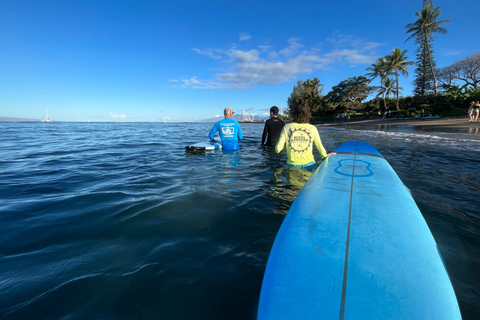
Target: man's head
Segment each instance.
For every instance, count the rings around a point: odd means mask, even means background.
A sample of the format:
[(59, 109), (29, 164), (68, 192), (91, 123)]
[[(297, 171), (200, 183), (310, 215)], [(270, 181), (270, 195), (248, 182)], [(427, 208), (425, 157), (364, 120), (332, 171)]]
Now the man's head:
[(234, 113), (232, 109), (233, 108), (228, 107), (224, 109), (224, 113), (225, 117), (232, 118)]
[(271, 116), (277, 116), (279, 112), (279, 108), (277, 106), (273, 106), (270, 108), (270, 112)]

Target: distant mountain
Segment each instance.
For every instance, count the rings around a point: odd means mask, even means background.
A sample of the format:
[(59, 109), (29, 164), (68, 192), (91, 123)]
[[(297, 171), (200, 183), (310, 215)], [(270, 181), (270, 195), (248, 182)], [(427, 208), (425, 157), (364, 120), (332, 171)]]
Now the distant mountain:
[[(196, 121), (194, 122), (216, 122), (220, 120), (224, 119), (224, 117), (212, 117), (214, 118), (209, 118)], [(234, 114), (232, 119), (238, 122), (242, 119), (242, 117), (239, 113), (239, 115)], [(257, 121), (264, 121), (267, 120), (263, 118), (260, 120), (256, 117), (255, 120)]]
[(5, 117), (0, 117), (0, 122), (39, 122), (42, 120), (38, 119), (33, 119), (23, 118)]
[[(224, 119), (224, 116), (220, 117), (214, 117), (200, 120), (194, 121), (197, 122), (216, 122), (221, 120)], [(233, 120), (234, 120), (238, 122), (240, 119), (240, 115), (233, 115)]]

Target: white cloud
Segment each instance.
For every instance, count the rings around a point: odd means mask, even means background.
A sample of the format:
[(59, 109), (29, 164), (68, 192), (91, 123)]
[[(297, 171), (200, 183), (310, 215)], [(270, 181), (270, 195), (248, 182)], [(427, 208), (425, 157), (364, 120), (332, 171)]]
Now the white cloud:
[(349, 63), (356, 64), (367, 64), (373, 62), (376, 56), (362, 54), (359, 50), (351, 49), (344, 49), (342, 50), (337, 50), (325, 55), (325, 57), (326, 57), (332, 60), (336, 60), (338, 61), (343, 60)]
[[(376, 49), (383, 44), (347, 35), (343, 35), (337, 30), (332, 36), (326, 39), (330, 51), (324, 52), (315, 47), (308, 49), (301, 43), (299, 38), (288, 38), (288, 46), (276, 52), (271, 45), (261, 45), (256, 49), (241, 49), (233, 44), (228, 50), (214, 49), (191, 49), (196, 53), (209, 56), (215, 59), (222, 59), (222, 67), (225, 71), (217, 73), (214, 79), (200, 79), (194, 76), (188, 79), (170, 80), (176, 82), (178, 87), (197, 89), (233, 89), (254, 87), (259, 84), (270, 85), (287, 82), (297, 78), (303, 74), (309, 74), (320, 69), (330, 69), (337, 64), (348, 64), (352, 66), (372, 63), (377, 56)], [(243, 32), (239, 37), (245, 39), (251, 35)]]
[(272, 48), (272, 46), (268, 45), (261, 45), (257, 47), (262, 51), (266, 51), (267, 52), (271, 50)]
[(243, 41), (251, 39), (251, 35), (247, 33), (243, 32), (244, 33), (240, 33), (239, 41)]
[(200, 50), (202, 49), (193, 48), (192, 50), (197, 53), (201, 55), (204, 55), (210, 57), (214, 59), (221, 59), (222, 57), (221, 55), (217, 55), (214, 53), (218, 50), (210, 49), (206, 49)]
[[(194, 76), (189, 79), (181, 79), (177, 81), (180, 83), (180, 87), (184, 88), (199, 89), (218, 89), (237, 88), (241, 88), (243, 87), (232, 84), (227, 83), (223, 83), (213, 80), (208, 80), (198, 79), (198, 78)], [(243, 88), (247, 87), (244, 84)]]
[(304, 46), (298, 43), (298, 40), (300, 39), (294, 38), (290, 38), (289, 40), (288, 38), (289, 45), (288, 47), (281, 50), (280, 49), (280, 54), (285, 55), (283, 56), (288, 56), (292, 55), (296, 53), (304, 47)]
[(109, 112), (110, 118), (119, 119), (123, 119), (127, 118), (127, 115), (126, 115), (119, 113), (114, 112), (110, 112), (110, 114)]
[(261, 59), (237, 61), (235, 65), (236, 72), (221, 73), (217, 75), (217, 79), (223, 82), (241, 84), (239, 83), (260, 84), (269, 84), (282, 83), (293, 79), (303, 73), (309, 73), (319, 68), (329, 61), (318, 56), (305, 53), (299, 55), (286, 61), (272, 62), (266, 61)]
[(252, 62), (255, 61), (259, 60), (259, 52), (256, 50), (243, 51), (235, 49), (231, 49), (226, 52), (226, 53), (229, 57), (235, 60), (240, 63)]
[(459, 50), (449, 50), (445, 52), (444, 55), (447, 56), (455, 56), (459, 55), (463, 53), (463, 51)]

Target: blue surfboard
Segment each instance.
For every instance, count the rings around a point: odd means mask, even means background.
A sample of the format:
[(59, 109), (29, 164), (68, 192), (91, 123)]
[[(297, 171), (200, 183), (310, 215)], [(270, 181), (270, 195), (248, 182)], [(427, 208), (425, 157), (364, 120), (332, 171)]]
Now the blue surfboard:
[(403, 184), (392, 168), (379, 152), (369, 144), (354, 141), (343, 144), (335, 150), (337, 154), (329, 157), (322, 163), (302, 189), (289, 210), (277, 235), (266, 266), (259, 303), (258, 319), (357, 319), (461, 319), (458, 303), (450, 280), (434, 239), (408, 188)]

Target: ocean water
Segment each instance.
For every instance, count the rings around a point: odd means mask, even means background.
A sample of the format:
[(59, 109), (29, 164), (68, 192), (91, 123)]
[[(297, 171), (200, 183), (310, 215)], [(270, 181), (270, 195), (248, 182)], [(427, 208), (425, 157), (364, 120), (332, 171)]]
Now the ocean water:
[[(190, 123), (0, 123), (0, 319), (255, 319), (264, 269), (276, 234), (291, 204), (310, 174), (287, 169), (285, 152), (279, 155), (259, 145), (263, 124), (242, 124), (244, 136), (239, 152), (192, 153), (184, 150), (185, 145), (205, 140), (212, 124)], [(453, 284), (464, 319), (480, 319), (480, 135), (470, 130), (423, 131), (409, 126), (366, 126), (353, 129), (319, 126), (319, 133), (328, 152), (345, 142), (357, 139), (371, 144), (383, 154), (412, 193), (438, 244)]]

